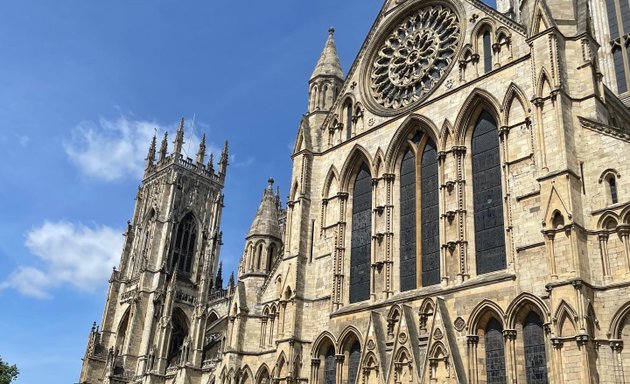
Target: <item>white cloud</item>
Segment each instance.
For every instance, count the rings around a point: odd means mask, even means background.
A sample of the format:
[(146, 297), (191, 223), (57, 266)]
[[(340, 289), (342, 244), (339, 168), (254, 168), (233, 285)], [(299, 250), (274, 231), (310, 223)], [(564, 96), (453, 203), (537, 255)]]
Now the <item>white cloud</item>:
[(122, 231), (105, 226), (91, 228), (81, 224), (76, 225), (67, 221), (51, 222), (47, 221), (40, 227), (27, 231), (25, 245), (38, 260), (42, 267), (21, 266), (9, 276), (7, 280), (0, 284), (0, 290), (10, 288), (14, 289), (25, 295), (40, 298), (50, 297), (50, 290), (63, 285), (69, 285), (77, 289), (90, 292), (104, 283), (110, 275), (113, 267), (117, 266), (122, 248), (123, 240)]
[[(158, 139), (157, 147), (158, 151), (164, 131), (169, 133), (169, 146), (171, 146), (178, 123), (162, 124), (152, 121), (132, 119), (122, 115), (114, 121), (102, 118), (96, 123), (92, 121), (85, 121), (80, 123), (73, 129), (71, 138), (63, 143), (64, 150), (71, 160), (85, 175), (106, 181), (114, 181), (129, 177), (137, 179), (142, 176), (145, 165), (145, 160), (152, 136), (157, 133)], [(192, 123), (190, 119), (186, 121), (184, 152), (188, 157), (195, 158), (200, 140), (191, 127)], [(214, 152), (216, 157), (218, 147), (207, 141), (207, 154)], [(205, 127), (204, 123), (198, 123), (197, 126)]]

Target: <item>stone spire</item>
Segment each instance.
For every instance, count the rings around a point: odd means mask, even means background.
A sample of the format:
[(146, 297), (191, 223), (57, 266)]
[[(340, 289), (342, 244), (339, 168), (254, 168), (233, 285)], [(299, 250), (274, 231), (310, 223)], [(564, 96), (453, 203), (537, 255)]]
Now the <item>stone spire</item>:
[(311, 80), (312, 80), (320, 76), (333, 76), (343, 80), (343, 74), (333, 36), (335, 31), (332, 27), (328, 30), (329, 34), (323, 50), (315, 68), (311, 76)]
[[(308, 112), (325, 112), (329, 110), (337, 96), (344, 80), (342, 71), (333, 36), (334, 34), (334, 29), (330, 27), (328, 37), (323, 50), (309, 81), (309, 97)], [(320, 121), (314, 124), (319, 125)]]
[(167, 155), (168, 139), (168, 134), (166, 131), (164, 134), (163, 140), (162, 140), (159, 154), (159, 158), (158, 162), (160, 162), (164, 161)]
[(146, 159), (146, 165), (145, 172), (149, 172), (153, 168), (155, 164), (156, 146), (156, 135), (154, 135), (151, 142)]
[(274, 178), (269, 178), (267, 187), (264, 191), (263, 196), (255, 217), (248, 231), (246, 238), (249, 238), (254, 236), (271, 237), (278, 239), (282, 238), (280, 231), (278, 201), (273, 189)]
[(198, 168), (202, 168), (204, 162), (206, 149), (206, 137), (205, 132), (202, 136), (197, 155), (196, 162)]
[(184, 118), (182, 117), (178, 128), (174, 142), (173, 141), (174, 146), (173, 153), (177, 156), (181, 154), (182, 149), (184, 142)]

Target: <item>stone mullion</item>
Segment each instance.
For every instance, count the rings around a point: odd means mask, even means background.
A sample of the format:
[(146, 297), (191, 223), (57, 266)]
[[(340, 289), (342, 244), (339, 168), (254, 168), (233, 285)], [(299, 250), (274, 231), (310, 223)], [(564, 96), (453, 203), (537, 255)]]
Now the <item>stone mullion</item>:
[(333, 261), (333, 270), (334, 276), (332, 298), (332, 302), (333, 310), (337, 310), (342, 306), (343, 300), (344, 268), (343, 270), (345, 254), (345, 233), (346, 223), (345, 219), (348, 195), (347, 193), (339, 193), (339, 220), (337, 226), (337, 236), (335, 240), (335, 247)]
[(393, 266), (392, 253), (394, 237), (392, 230), (393, 205), (392, 198), (392, 194), (395, 177), (395, 174), (385, 174), (383, 177), (386, 183), (385, 187), (386, 189), (386, 194), (385, 213), (386, 217), (385, 244), (385, 266), (384, 287), (385, 297), (388, 298), (393, 294), (392, 280), (393, 282)]
[(467, 335), (467, 344), (468, 354), (467, 352), (468, 360), (468, 372), (469, 376), (470, 384), (477, 384), (478, 382), (477, 351), (479, 336), (475, 335)]
[(453, 152), (456, 158), (457, 164), (457, 177), (456, 184), (458, 199), (458, 224), (459, 260), (459, 271), (458, 275), (460, 283), (464, 281), (469, 277), (468, 266), (467, 244), (466, 240), (467, 236), (466, 231), (466, 198), (464, 172), (464, 159), (466, 151), (466, 147), (462, 146), (453, 147)]
[(377, 214), (377, 210), (376, 210), (378, 198), (377, 194), (378, 190), (378, 178), (372, 178), (371, 187), (371, 208), (370, 212), (371, 216), (371, 259), (370, 292), (370, 298), (373, 300), (377, 299), (376, 286), (376, 275), (378, 266), (381, 265), (378, 252), (380, 243), (383, 239), (377, 235), (378, 231)]
[(511, 185), (509, 181), (509, 156), (508, 158), (509, 150), (508, 140), (509, 128), (504, 126), (499, 129), (499, 135), (500, 139), (503, 163), (503, 174), (501, 178), (503, 186), (504, 211), (504, 219), (506, 224), (505, 226), (506, 238), (508, 242), (507, 253), (509, 256), (509, 267), (513, 272), (515, 269), (515, 264), (514, 243), (512, 227), (512, 207), (510, 202), (511, 192)]
[(440, 250), (440, 281), (444, 284), (448, 284), (448, 273), (447, 254), (448, 250), (446, 244), (448, 239), (447, 236), (447, 221), (445, 217), (447, 209), (446, 196), (447, 198), (446, 191), (448, 187), (445, 187), (445, 172), (446, 156), (445, 152), (441, 151), (437, 154), (438, 166), (438, 182), (440, 194), (439, 199), (440, 204), (439, 205), (440, 228), (439, 239), (441, 245)]

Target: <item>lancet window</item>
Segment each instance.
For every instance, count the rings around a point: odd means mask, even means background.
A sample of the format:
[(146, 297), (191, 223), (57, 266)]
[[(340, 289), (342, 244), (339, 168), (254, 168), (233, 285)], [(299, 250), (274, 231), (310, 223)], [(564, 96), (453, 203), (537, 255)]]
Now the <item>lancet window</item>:
[(488, 323), (485, 330), (485, 337), (486, 375), (488, 384), (501, 384), (506, 383), (505, 364), (505, 354), (504, 337), (503, 337), (501, 324), (496, 319), (492, 318)]
[(324, 384), (336, 384), (336, 369), (335, 350), (333, 346), (330, 346), (327, 351), (325, 356), (324, 363)]
[(439, 283), (440, 277), (438, 183), (438, 168), (436, 147), (433, 141), (427, 136), (417, 132), (408, 142), (408, 147), (403, 156), (400, 169), (400, 290), (404, 291), (423, 286), (427, 286)]
[(523, 340), (527, 384), (548, 384), (547, 367), (547, 362), (545, 348), (544, 333), (542, 321), (539, 315), (535, 312), (531, 311), (526, 318), (523, 325)]
[(472, 157), (474, 218), (475, 234), (475, 245), (477, 269), (477, 274), (482, 274), (506, 268), (505, 247), (505, 238), (503, 218), (503, 204), (499, 142), (496, 120), (487, 112), (483, 110), (478, 119), (472, 137)]
[(191, 272), (192, 264), (194, 256), (197, 231), (195, 219), (192, 213), (188, 213), (182, 220), (177, 227), (176, 233), (173, 237), (174, 240), (172, 246), (171, 260), (170, 264), (171, 270), (177, 268), (178, 271), (188, 274)]
[(349, 299), (350, 303), (366, 300), (370, 297), (371, 242), (372, 200), (372, 185), (371, 174), (367, 164), (363, 163), (360, 167), (354, 183), (352, 206), (352, 229), (350, 267), (350, 276)]

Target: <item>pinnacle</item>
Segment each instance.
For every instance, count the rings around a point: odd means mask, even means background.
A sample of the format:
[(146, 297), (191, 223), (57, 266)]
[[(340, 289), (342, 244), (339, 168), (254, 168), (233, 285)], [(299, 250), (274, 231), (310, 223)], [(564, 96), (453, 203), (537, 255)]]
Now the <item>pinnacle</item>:
[(270, 177), (268, 180), (268, 186), (264, 190), (261, 202), (253, 221), (248, 232), (247, 237), (254, 236), (271, 236), (277, 238), (281, 238), (279, 223), (280, 208), (277, 203), (277, 199), (274, 194), (273, 187), (274, 179)]
[(335, 28), (330, 27), (328, 31), (328, 37), (323, 50), (311, 77), (311, 79), (320, 76), (334, 76), (343, 79), (343, 74), (334, 40), (334, 36)]

